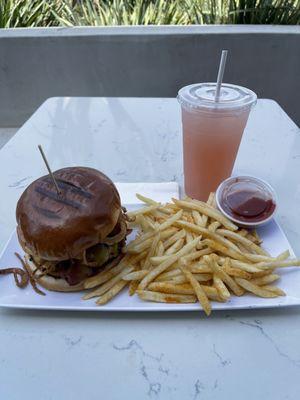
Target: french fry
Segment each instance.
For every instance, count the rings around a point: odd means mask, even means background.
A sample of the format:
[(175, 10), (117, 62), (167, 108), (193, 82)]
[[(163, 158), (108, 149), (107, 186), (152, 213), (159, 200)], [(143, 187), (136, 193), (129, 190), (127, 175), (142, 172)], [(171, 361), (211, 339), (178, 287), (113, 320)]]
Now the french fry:
[[(261, 269), (256, 267), (255, 264), (251, 264), (243, 262), (242, 262), (238, 260), (231, 259), (231, 263), (232, 267), (237, 268), (250, 273), (261, 273), (262, 271)], [(219, 264), (223, 265), (224, 261), (225, 263), (225, 258), (221, 257), (219, 257), (218, 262)]]
[(148, 287), (149, 290), (163, 293), (176, 294), (181, 294), (194, 295), (194, 291), (190, 284), (182, 284), (176, 285), (171, 283), (159, 282), (152, 282)]
[[(154, 282), (149, 285), (149, 290), (150, 290), (163, 293), (176, 294), (181, 294), (194, 295), (194, 290), (191, 285), (187, 283), (183, 284), (179, 284), (179, 285), (167, 282)], [(218, 293), (216, 289), (210, 286), (202, 285), (201, 286), (205, 293), (210, 300), (219, 301), (224, 300), (220, 299), (220, 298)]]
[(96, 275), (86, 279), (84, 282), (84, 288), (86, 289), (90, 289), (100, 285), (101, 284), (109, 280), (120, 273), (124, 268), (125, 264), (127, 266), (128, 258), (126, 255), (121, 261), (121, 262), (114, 267), (110, 269), (102, 271)]
[(233, 277), (239, 277), (245, 279), (250, 280), (252, 276), (251, 274), (243, 270), (237, 268), (227, 267), (229, 266), (224, 266), (224, 271), (229, 275)]
[(158, 212), (159, 211), (164, 214), (169, 215), (170, 215), (174, 214), (174, 210), (169, 209), (167, 206), (161, 206), (158, 208)]
[(225, 301), (227, 301), (230, 297), (230, 293), (227, 288), (224, 284), (222, 280), (215, 274), (214, 273), (213, 280), (213, 284), (214, 286), (217, 290), (220, 297)]
[(253, 251), (251, 249), (247, 249), (246, 247), (239, 243), (236, 243), (236, 245), (242, 254), (253, 254)]
[(246, 231), (246, 233), (245, 237), (249, 240), (256, 244), (258, 244), (258, 245), (262, 243), (262, 241), (257, 239), (256, 236), (255, 236), (249, 232)]
[(194, 273), (192, 274), (212, 273), (212, 269), (206, 264), (204, 262), (202, 263), (198, 262), (200, 263), (196, 263), (190, 264), (186, 266), (190, 272)]
[(219, 295), (217, 290), (214, 287), (205, 285), (206, 284), (201, 284), (201, 286), (203, 290), (209, 299), (212, 300), (220, 302), (223, 302), (223, 298), (222, 300)]
[[(178, 229), (174, 227), (169, 227), (171, 228), (166, 229), (162, 232), (160, 232), (160, 236), (162, 241), (164, 241), (170, 237), (175, 233), (179, 230)], [(154, 233), (157, 234), (157, 232)]]
[(194, 224), (192, 224), (181, 220), (174, 223), (179, 227), (188, 229), (205, 237), (212, 240), (236, 252), (236, 253), (235, 257), (239, 257), (238, 259), (246, 260), (244, 259), (246, 259), (242, 253), (239, 250), (236, 245), (217, 233), (212, 232), (207, 229)]
[[(208, 221), (208, 216), (206, 215), (202, 215), (203, 227), (206, 228)], [(210, 193), (208, 199), (206, 203), (208, 204), (206, 205), (211, 205), (212, 203), (213, 197), (213, 193)]]
[[(214, 273), (222, 279), (233, 292), (236, 296), (240, 296), (244, 293), (243, 292), (238, 285), (235, 280), (228, 275), (218, 264), (212, 254), (209, 256), (204, 256), (204, 260), (211, 268)], [(234, 278), (237, 279), (242, 279), (240, 278)]]
[(163, 244), (161, 240), (160, 239), (157, 249), (156, 256), (160, 257), (161, 256), (164, 254), (165, 249)]
[(153, 241), (152, 242), (151, 246), (144, 263), (143, 268), (144, 269), (148, 270), (151, 266), (150, 260), (152, 256), (154, 256), (156, 252), (156, 249), (160, 240), (160, 233), (158, 233), (155, 237)]
[(141, 260), (145, 259), (147, 255), (147, 251), (144, 251), (139, 254), (135, 255), (131, 255), (131, 258), (129, 260), (130, 264), (133, 265), (137, 265)]
[(100, 296), (105, 293), (110, 289), (125, 276), (134, 269), (130, 266), (127, 267), (123, 268), (121, 272), (109, 280), (107, 281), (99, 287), (94, 290), (91, 291), (84, 295), (83, 298), (84, 300), (91, 299), (89, 298)]
[(254, 243), (245, 237), (242, 236), (230, 230), (224, 229), (218, 229), (217, 232), (220, 235), (224, 236), (242, 244), (245, 247), (255, 251), (255, 253), (265, 256), (269, 256), (269, 254), (259, 246)]
[(269, 262), (264, 262), (258, 263), (254, 266), (258, 267), (256, 268), (265, 269), (283, 268), (288, 267), (296, 267), (300, 266), (300, 259), (294, 259), (292, 260), (284, 260), (286, 261), (277, 260)]
[(247, 253), (243, 253), (246, 259), (251, 262), (253, 263), (266, 262), (275, 261), (276, 259), (269, 256), (265, 256), (257, 254)]
[(170, 281), (162, 281), (165, 282), (169, 282), (173, 284), (183, 284), (188, 283), (188, 281), (186, 277), (181, 273), (181, 274), (170, 279)]
[(180, 207), (198, 211), (203, 214), (214, 219), (215, 220), (219, 222), (225, 227), (230, 230), (234, 231), (238, 229), (238, 227), (225, 217), (222, 213), (206, 204), (199, 201), (197, 201), (197, 203), (193, 201), (190, 202), (177, 200), (176, 199), (172, 199), (173, 202)]
[(213, 275), (209, 273), (194, 273), (193, 276), (198, 282), (206, 282), (212, 279), (213, 277)]
[(122, 280), (118, 282), (103, 295), (99, 297), (99, 298), (96, 302), (96, 304), (100, 305), (104, 305), (105, 304), (118, 294), (128, 283), (128, 282)]
[(129, 287), (129, 296), (133, 296), (135, 294), (139, 284), (139, 281), (137, 280), (135, 281), (131, 281)]
[(260, 235), (258, 235), (256, 230), (253, 230), (252, 233), (253, 236), (256, 240), (256, 244), (261, 244), (262, 242), (261, 238), (258, 236)]
[(195, 224), (200, 226), (204, 227), (204, 225), (205, 225), (201, 215), (199, 212), (200, 211), (192, 210), (192, 216)]
[(180, 264), (180, 268), (186, 277), (193, 288), (199, 302), (206, 314), (206, 315), (210, 315), (211, 311), (211, 305), (207, 296), (205, 292), (202, 288), (200, 283), (196, 280), (192, 273), (186, 269), (183, 265)]
[(149, 206), (141, 208), (135, 211), (127, 212), (127, 216), (130, 218), (137, 217), (138, 215), (142, 215), (150, 213), (153, 211), (158, 209), (159, 205), (151, 205), (153, 206)]
[[(154, 237), (157, 233), (158, 232), (152, 231), (143, 234), (132, 241), (126, 246), (126, 250), (136, 247), (136, 246), (141, 244), (147, 240)], [(161, 235), (161, 239), (164, 240), (168, 238), (178, 231), (179, 230), (174, 227), (166, 230), (159, 235)]]
[(273, 272), (277, 268), (300, 266), (300, 259), (290, 260), (288, 250), (272, 258), (261, 246), (261, 240), (256, 232), (239, 228), (219, 212), (216, 206), (215, 194), (211, 193), (207, 203), (186, 197), (182, 200), (173, 199), (173, 203), (162, 204), (141, 194), (136, 196), (147, 206), (139, 210), (127, 213), (132, 220), (128, 222), (128, 226), (141, 228), (135, 239), (121, 250), (126, 255), (120, 264), (87, 279), (85, 285), (93, 290), (86, 294), (84, 298), (98, 297), (97, 304), (105, 304), (125, 287), (129, 283), (129, 296), (137, 293), (142, 300), (170, 303), (189, 303), (198, 300), (207, 314), (211, 312), (210, 300), (222, 302), (228, 301), (232, 293), (239, 296), (249, 292), (261, 297), (271, 298), (286, 295), (280, 288), (270, 285), (279, 279), (279, 275)]
[(148, 230), (152, 231), (156, 229), (156, 227), (157, 227), (155, 222), (151, 220), (153, 219), (150, 218), (150, 216), (141, 216), (141, 218), (143, 218), (146, 222), (147, 225), (148, 223)]
[(186, 234), (186, 231), (183, 229), (177, 232), (166, 240), (164, 242), (164, 248), (167, 249), (179, 239), (184, 238)]
[(173, 254), (177, 252), (183, 247), (184, 243), (184, 239), (178, 239), (175, 243), (166, 250), (165, 255), (168, 256)]
[[(210, 274), (193, 274), (193, 277), (199, 282), (204, 282), (206, 283), (212, 279), (212, 275)], [(169, 278), (172, 283), (181, 284), (188, 282), (188, 280), (185, 275), (180, 274), (171, 278)], [(164, 280), (161, 282), (165, 282), (169, 280)]]
[(241, 252), (231, 249), (216, 241), (215, 240), (205, 239), (203, 242), (210, 248), (223, 254), (226, 256), (228, 256), (241, 261), (247, 261), (247, 260)]
[(140, 194), (136, 193), (136, 197), (141, 201), (148, 205), (149, 206), (158, 206), (161, 204), (157, 202), (152, 199), (149, 198)]
[(180, 259), (183, 256), (187, 254), (194, 249), (197, 244), (198, 240), (199, 239), (196, 239), (191, 242), (185, 245), (177, 254), (173, 255), (170, 256), (168, 260), (165, 261), (159, 265), (149, 272), (149, 274), (143, 278), (139, 285), (139, 290), (144, 290), (148, 285), (150, 283), (159, 275), (163, 272), (170, 266)]
[(180, 210), (180, 208), (174, 204), (172, 203), (167, 203), (166, 206), (167, 209), (172, 211), (173, 215), (174, 214)]
[[(183, 294), (185, 293), (181, 293), (183, 288), (184, 291), (188, 286), (194, 295), (194, 291), (189, 283), (177, 284), (172, 283), (174, 282), (161, 282), (165, 285), (168, 285), (167, 288), (165, 286), (164, 290), (165, 292), (177, 294)], [(220, 297), (216, 289), (212, 287), (207, 285), (201, 284), (201, 286), (207, 296), (210, 300), (212, 300), (220, 302), (225, 302)], [(153, 284), (151, 282), (151, 284), (149, 286)], [(159, 283), (160, 285), (160, 282), (156, 282)], [(161, 290), (156, 290), (159, 291)]]
[[(161, 211), (161, 208), (157, 208), (159, 209), (152, 211), (150, 215), (152, 218), (155, 217), (162, 223), (163, 222), (167, 219), (170, 214), (167, 214)], [(159, 228), (159, 223), (158, 226)]]
[[(213, 206), (213, 205), (215, 194), (214, 192), (210, 192), (207, 202), (208, 205)], [(196, 202), (198, 202), (198, 200), (193, 200)]]
[(278, 296), (285, 296), (286, 294), (283, 290), (275, 286), (274, 286), (264, 285), (266, 286), (262, 286), (261, 288), (277, 295)]
[(137, 290), (137, 293), (142, 300), (149, 301), (167, 303), (195, 303), (197, 299), (196, 296), (188, 295), (172, 294), (168, 294), (157, 292), (146, 290)]
[(212, 232), (216, 232), (217, 229), (221, 226), (220, 222), (216, 221), (212, 222), (208, 227), (208, 231), (209, 230)]
[(252, 279), (260, 278), (265, 276), (270, 275), (274, 272), (274, 269), (266, 269), (264, 270), (260, 270), (257, 272), (252, 273), (251, 275)]
[(155, 256), (150, 258), (150, 260), (151, 264), (156, 266), (169, 259), (170, 255), (163, 254), (165, 255), (161, 256)]
[(178, 268), (176, 268), (170, 271), (166, 272), (165, 272), (159, 275), (156, 279), (156, 281), (168, 281), (170, 279), (179, 275), (182, 275), (181, 270)]
[(213, 253), (213, 250), (209, 248), (204, 248), (206, 249), (203, 249), (193, 252), (188, 255), (184, 257), (184, 261), (188, 262), (196, 260), (205, 255), (207, 255)]
[(131, 250), (129, 249), (136, 247), (134, 246), (138, 245), (151, 238), (154, 237), (155, 233), (156, 232), (153, 231), (145, 233), (140, 236), (136, 238), (132, 241), (126, 246), (126, 251)]
[(136, 224), (140, 225), (142, 229), (144, 232), (148, 232), (151, 231), (151, 228), (150, 228), (148, 223), (144, 217), (143, 215), (138, 215), (136, 218)]
[(251, 279), (251, 283), (252, 283), (259, 286), (263, 286), (267, 285), (276, 281), (280, 278), (280, 276), (276, 274), (270, 274), (263, 277), (262, 277)]
[(127, 253), (132, 254), (138, 254), (150, 248), (153, 241), (152, 238), (149, 238), (141, 243), (134, 246), (129, 247), (128, 245), (127, 249)]
[(197, 233), (193, 232), (192, 233), (194, 239), (198, 238), (199, 239), (198, 243), (196, 247), (196, 250), (202, 250), (204, 246), (202, 240), (202, 235), (198, 235)]
[(281, 261), (283, 261), (287, 259), (290, 255), (290, 251), (288, 250), (287, 250), (283, 252), (276, 257), (276, 260)]
[[(131, 254), (137, 254), (147, 249), (151, 246), (153, 239), (154, 236), (157, 235), (157, 232), (151, 231), (142, 236), (144, 237), (143, 238), (139, 238), (129, 244), (126, 248), (126, 252), (130, 253)], [(170, 228), (160, 233), (160, 238), (163, 240), (169, 237), (174, 234), (177, 230), (176, 228)]]
[(186, 231), (186, 242), (189, 243), (192, 241), (193, 241), (194, 237), (193, 239), (193, 235), (190, 231)]
[(211, 192), (210, 195), (211, 196), (209, 206), (210, 204), (213, 208), (218, 209), (216, 199), (216, 194), (215, 192)]
[(175, 222), (180, 219), (183, 213), (183, 211), (181, 210), (174, 215), (170, 217), (163, 223), (157, 228), (157, 231), (162, 231), (172, 226), (174, 223)]
[[(250, 274), (250, 273), (240, 269), (231, 267), (232, 262), (233, 260), (227, 257), (224, 262), (223, 265), (223, 270), (230, 276), (243, 278), (248, 280), (252, 278), (252, 274)], [(216, 258), (216, 261), (219, 262), (219, 259)]]
[(241, 278), (235, 278), (235, 281), (243, 288), (249, 292), (250, 292), (256, 295), (257, 296), (265, 298), (273, 298), (278, 296), (278, 294), (271, 291), (262, 287), (256, 285), (252, 283), (251, 282)]
[(129, 281), (140, 280), (150, 272), (147, 270), (140, 270), (138, 271), (131, 272), (124, 276), (123, 279), (125, 281)]

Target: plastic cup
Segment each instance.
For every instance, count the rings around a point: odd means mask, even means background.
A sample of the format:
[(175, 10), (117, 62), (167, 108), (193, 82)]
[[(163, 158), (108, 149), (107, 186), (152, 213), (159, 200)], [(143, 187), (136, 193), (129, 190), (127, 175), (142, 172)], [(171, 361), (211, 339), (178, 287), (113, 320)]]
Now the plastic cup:
[(222, 83), (219, 100), (215, 102), (216, 83), (199, 83), (186, 86), (179, 90), (177, 98), (181, 105), (182, 113), (183, 145), (184, 179), (185, 193), (193, 198), (206, 201), (210, 192), (214, 192), (222, 181), (231, 175), (233, 167), (241, 140), (251, 109), (256, 104), (257, 96), (252, 90), (236, 85)]

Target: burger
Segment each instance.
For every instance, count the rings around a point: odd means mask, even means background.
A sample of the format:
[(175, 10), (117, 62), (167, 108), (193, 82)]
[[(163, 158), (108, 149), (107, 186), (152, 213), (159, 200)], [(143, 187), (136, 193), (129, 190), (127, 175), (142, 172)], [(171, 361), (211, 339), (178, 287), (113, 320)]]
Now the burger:
[(57, 170), (54, 175), (59, 191), (55, 188), (52, 178), (48, 175), (41, 177), (29, 185), (19, 199), (16, 210), (17, 228), (18, 239), (25, 253), (25, 259), (32, 275), (39, 284), (49, 290), (66, 292), (82, 290), (85, 279), (98, 273), (104, 269), (118, 264), (122, 257), (122, 249), (125, 244), (127, 229), (125, 209), (121, 207), (120, 196), (114, 184), (106, 175), (95, 169), (83, 167), (70, 167)]

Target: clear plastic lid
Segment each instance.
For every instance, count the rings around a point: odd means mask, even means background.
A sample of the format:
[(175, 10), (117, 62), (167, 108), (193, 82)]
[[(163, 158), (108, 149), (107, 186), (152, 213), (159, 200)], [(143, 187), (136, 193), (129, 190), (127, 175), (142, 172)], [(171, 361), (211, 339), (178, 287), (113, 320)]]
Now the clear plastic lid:
[(177, 98), (180, 104), (188, 108), (210, 110), (208, 109), (235, 110), (253, 106), (256, 102), (257, 96), (254, 92), (244, 87), (231, 84), (223, 83), (221, 88), (219, 101), (215, 103), (216, 83), (198, 83), (186, 86), (179, 90)]

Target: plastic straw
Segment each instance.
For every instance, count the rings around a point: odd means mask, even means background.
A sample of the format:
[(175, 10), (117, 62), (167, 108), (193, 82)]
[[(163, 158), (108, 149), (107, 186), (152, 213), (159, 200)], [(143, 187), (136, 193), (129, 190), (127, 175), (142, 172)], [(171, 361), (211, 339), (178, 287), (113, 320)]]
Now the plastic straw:
[(222, 82), (223, 80), (224, 72), (226, 64), (227, 55), (228, 51), (226, 50), (222, 50), (222, 51), (219, 68), (217, 80), (216, 90), (215, 97), (215, 102), (218, 102), (219, 100)]

